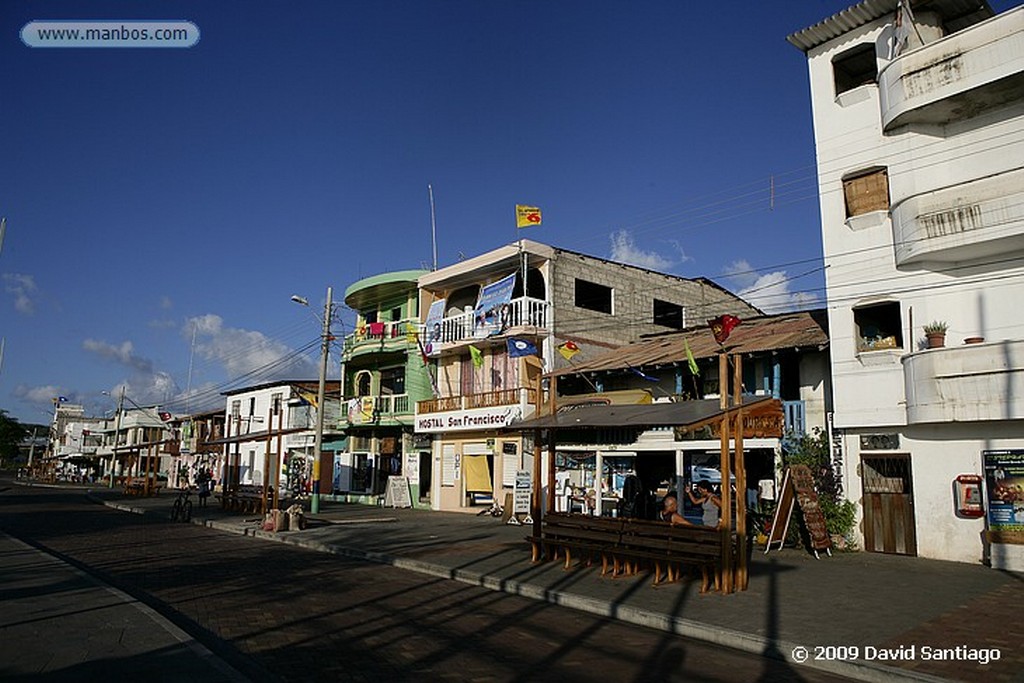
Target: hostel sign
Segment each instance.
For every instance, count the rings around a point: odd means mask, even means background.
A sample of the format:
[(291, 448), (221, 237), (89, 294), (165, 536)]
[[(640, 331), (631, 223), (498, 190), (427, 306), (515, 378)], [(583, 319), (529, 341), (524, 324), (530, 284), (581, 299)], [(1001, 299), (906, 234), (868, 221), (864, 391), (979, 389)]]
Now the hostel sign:
[(494, 429), (507, 426), (523, 417), (522, 410), (518, 404), (502, 406), (451, 411), (422, 414), (417, 414), (415, 418), (415, 433), (437, 433)]

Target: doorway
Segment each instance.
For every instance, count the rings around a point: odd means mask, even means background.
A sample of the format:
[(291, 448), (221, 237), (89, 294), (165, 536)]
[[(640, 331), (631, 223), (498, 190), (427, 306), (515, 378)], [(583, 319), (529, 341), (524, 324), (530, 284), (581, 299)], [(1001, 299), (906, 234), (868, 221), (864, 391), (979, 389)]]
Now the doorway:
[(863, 526), (865, 551), (915, 556), (917, 553), (913, 498), (913, 489), (910, 456), (906, 454), (888, 454), (884, 456), (861, 455), (864, 519)]

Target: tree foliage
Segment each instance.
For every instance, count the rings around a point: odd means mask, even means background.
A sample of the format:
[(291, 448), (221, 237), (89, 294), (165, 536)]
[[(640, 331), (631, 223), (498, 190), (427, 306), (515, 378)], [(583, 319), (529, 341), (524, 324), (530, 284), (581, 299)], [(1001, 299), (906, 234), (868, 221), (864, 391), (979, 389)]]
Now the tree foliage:
[(808, 466), (812, 474), (820, 508), (825, 519), (826, 529), (830, 534), (846, 536), (853, 530), (855, 522), (856, 505), (844, 497), (841, 476), (832, 458), (831, 447), (827, 433), (817, 426), (811, 434), (806, 434), (791, 443), (783, 454), (783, 462), (785, 466), (800, 464)]
[(12, 463), (17, 458), (19, 445), (28, 434), (28, 429), (14, 418), (8, 416), (5, 410), (0, 410), (0, 462), (5, 463)]

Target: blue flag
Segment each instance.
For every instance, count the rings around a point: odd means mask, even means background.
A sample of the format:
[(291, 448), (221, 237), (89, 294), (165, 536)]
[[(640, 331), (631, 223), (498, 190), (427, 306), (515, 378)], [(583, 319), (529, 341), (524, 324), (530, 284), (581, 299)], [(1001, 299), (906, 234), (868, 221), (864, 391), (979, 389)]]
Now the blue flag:
[(509, 357), (513, 358), (534, 355), (538, 355), (538, 350), (535, 344), (527, 340), (518, 338), (509, 338), (507, 341), (508, 353)]
[(647, 375), (637, 368), (629, 366), (629, 370), (635, 374), (639, 377), (645, 380), (658, 383), (659, 379), (655, 377)]

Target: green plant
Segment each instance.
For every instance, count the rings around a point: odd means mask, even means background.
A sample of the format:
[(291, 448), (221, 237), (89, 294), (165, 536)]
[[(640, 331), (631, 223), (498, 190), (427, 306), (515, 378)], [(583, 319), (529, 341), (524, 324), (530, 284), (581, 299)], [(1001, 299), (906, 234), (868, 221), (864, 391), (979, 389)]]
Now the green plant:
[(848, 538), (855, 527), (856, 505), (844, 497), (838, 463), (834, 462), (827, 433), (820, 428), (815, 428), (811, 434), (806, 434), (795, 440), (789, 440), (783, 455), (783, 466), (788, 466), (800, 464), (808, 467), (813, 475), (819, 506), (825, 519), (826, 529), (829, 534)]
[(923, 327), (925, 334), (933, 334), (946, 333), (949, 324), (943, 321), (934, 321), (928, 324)]

